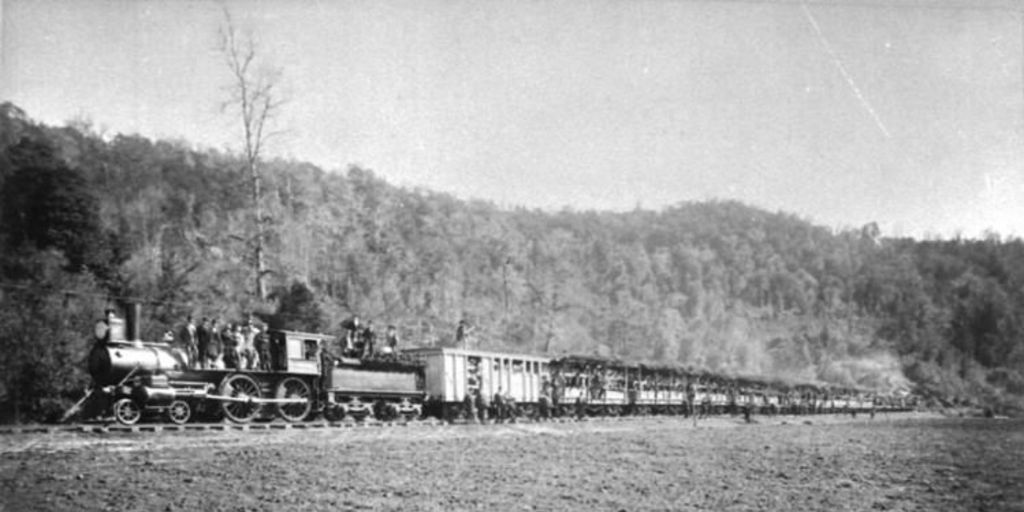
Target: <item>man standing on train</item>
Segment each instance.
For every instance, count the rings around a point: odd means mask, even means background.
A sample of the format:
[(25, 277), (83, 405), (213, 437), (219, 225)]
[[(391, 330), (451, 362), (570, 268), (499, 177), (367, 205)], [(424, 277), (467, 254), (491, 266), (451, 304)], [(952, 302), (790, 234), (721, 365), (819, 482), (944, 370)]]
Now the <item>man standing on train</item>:
[(240, 330), (242, 342), (241, 343), (241, 352), (244, 358), (245, 362), (244, 368), (250, 370), (254, 370), (258, 368), (259, 364), (259, 357), (256, 350), (255, 343), (256, 336), (262, 331), (254, 325), (252, 314), (249, 314)]
[(383, 345), (381, 348), (381, 353), (386, 354), (393, 354), (397, 351), (397, 347), (399, 343), (399, 339), (395, 325), (388, 325), (387, 327)]
[(359, 356), (361, 358), (369, 358), (373, 356), (375, 352), (376, 338), (376, 332), (372, 320), (368, 320), (365, 327), (362, 332), (360, 341), (361, 345)]
[(94, 330), (95, 340), (97, 343), (106, 345), (110, 343), (112, 335), (112, 326), (116, 319), (116, 314), (114, 309), (107, 308), (104, 313), (104, 317), (97, 322)]
[(194, 323), (192, 315), (188, 314), (186, 318), (186, 322), (180, 331), (180, 335), (178, 340), (180, 349), (186, 354), (189, 367), (196, 368), (198, 367), (197, 327)]
[(474, 328), (464, 319), (457, 324), (456, 333), (456, 347), (466, 349), (468, 348), (470, 334), (471, 334)]
[(210, 337), (210, 322), (208, 318), (203, 317), (197, 329), (196, 334), (198, 354), (196, 363), (192, 366), (199, 368), (205, 369), (209, 367), (209, 363), (207, 355), (209, 351)]
[(340, 326), (343, 330), (342, 337), (342, 343), (341, 352), (343, 357), (352, 357), (353, 351), (362, 331), (362, 327), (358, 313), (354, 314), (352, 317), (342, 322)]

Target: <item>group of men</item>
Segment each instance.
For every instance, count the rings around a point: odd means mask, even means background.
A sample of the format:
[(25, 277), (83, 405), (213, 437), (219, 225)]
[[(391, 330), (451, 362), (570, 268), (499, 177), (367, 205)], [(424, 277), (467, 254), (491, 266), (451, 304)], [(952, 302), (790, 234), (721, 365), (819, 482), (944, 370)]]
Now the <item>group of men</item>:
[[(463, 402), (463, 413), (466, 419), (475, 422), (486, 423), (492, 418), (498, 423), (519, 417), (522, 413), (514, 398), (499, 388), (490, 401), (480, 389), (473, 389), (465, 395)], [(581, 418), (586, 415), (586, 403), (578, 397), (571, 409), (560, 410), (557, 399), (552, 398), (549, 387), (544, 386), (538, 396), (537, 407), (532, 419), (541, 421), (548, 420), (555, 416), (572, 415)]]
[[(251, 314), (242, 322), (225, 324), (216, 318), (203, 318), (197, 326), (190, 313), (177, 335), (169, 331), (164, 340), (173, 344), (185, 357), (187, 366), (194, 369), (208, 369), (273, 370), (273, 348), (264, 329), (257, 326)], [(343, 329), (342, 342), (342, 356), (362, 359), (378, 354), (394, 354), (398, 347), (399, 340), (396, 327), (388, 324), (382, 344), (378, 348), (377, 334), (372, 321), (362, 323), (359, 316), (355, 315), (341, 324)]]
[(270, 371), (272, 367), (270, 340), (254, 322), (251, 314), (243, 322), (222, 324), (218, 318), (211, 319), (204, 317), (197, 326), (193, 320), (192, 315), (188, 315), (177, 336), (170, 332), (169, 341), (184, 354), (187, 366), (194, 369), (237, 369)]
[(488, 400), (488, 396), (479, 389), (474, 389), (465, 395), (463, 402), (464, 414), (468, 420), (485, 423), (491, 418), (500, 423), (518, 416), (519, 411), (514, 398), (504, 392), (500, 387), (493, 396), (493, 400)]
[(342, 345), (341, 349), (343, 357), (362, 359), (372, 357), (377, 354), (394, 354), (399, 344), (397, 329), (394, 325), (387, 325), (383, 339), (383, 343), (378, 346), (377, 334), (372, 320), (368, 320), (363, 324), (359, 315), (355, 315), (340, 324), (343, 332), (341, 341)]

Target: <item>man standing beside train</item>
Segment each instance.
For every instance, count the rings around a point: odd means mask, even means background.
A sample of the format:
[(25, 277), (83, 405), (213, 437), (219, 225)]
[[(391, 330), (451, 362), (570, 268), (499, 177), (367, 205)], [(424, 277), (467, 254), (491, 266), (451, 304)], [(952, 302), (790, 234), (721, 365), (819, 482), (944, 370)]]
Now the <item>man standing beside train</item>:
[(469, 423), (477, 423), (477, 413), (475, 405), (474, 394), (472, 390), (470, 390), (464, 395), (463, 403), (464, 415)]
[(482, 389), (477, 389), (475, 398), (477, 411), (480, 423), (484, 424), (488, 423), (489, 412), (491, 405), (486, 393), (484, 393)]
[(495, 392), (492, 404), (494, 409), (494, 415), (496, 423), (501, 423), (504, 421), (506, 414), (505, 399), (502, 388), (500, 386), (496, 392)]

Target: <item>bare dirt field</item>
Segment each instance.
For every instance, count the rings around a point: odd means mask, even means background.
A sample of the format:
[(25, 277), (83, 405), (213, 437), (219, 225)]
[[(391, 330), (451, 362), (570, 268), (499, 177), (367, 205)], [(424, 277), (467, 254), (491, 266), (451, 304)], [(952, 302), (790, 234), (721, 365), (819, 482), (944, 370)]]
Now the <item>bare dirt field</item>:
[(241, 510), (582, 510), (1024, 510), (1024, 422), (1017, 420), (949, 419), (919, 415), (880, 417), (799, 417), (761, 418), (749, 425), (731, 417), (706, 420), (697, 426), (681, 418), (501, 425), (379, 427), (243, 432), (188, 432), (117, 434), (13, 434), (0, 436), (0, 510), (138, 510), (142, 511)]

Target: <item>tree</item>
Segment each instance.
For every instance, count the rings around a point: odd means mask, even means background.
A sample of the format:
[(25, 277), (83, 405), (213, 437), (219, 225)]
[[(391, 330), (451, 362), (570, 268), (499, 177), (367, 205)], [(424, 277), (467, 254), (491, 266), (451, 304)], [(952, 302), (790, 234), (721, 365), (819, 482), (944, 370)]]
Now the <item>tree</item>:
[(89, 185), (79, 173), (64, 166), (47, 144), (24, 140), (6, 151), (8, 159), (18, 167), (6, 181), (0, 195), (2, 218), (0, 229), (10, 247), (25, 250), (44, 250), (52, 248), (62, 251), (70, 271), (77, 272), (87, 268), (100, 277), (108, 277), (111, 260), (108, 237), (99, 218), (99, 203), (89, 190)]
[(2, 275), (5, 286), (0, 289), (0, 370), (0, 423), (29, 421), (54, 421), (77, 398), (88, 383), (85, 363), (89, 348), (88, 336), (83, 336), (82, 326), (90, 325), (97, 311), (101, 311), (105, 301), (102, 291), (90, 274), (67, 272), (67, 261), (60, 251), (52, 250), (27, 252), (19, 250), (0, 253), (0, 263), (5, 269), (18, 268), (18, 272)]
[(267, 141), (273, 134), (267, 131), (267, 126), (283, 103), (277, 96), (276, 88), (281, 76), (281, 69), (257, 65), (257, 46), (251, 36), (239, 38), (229, 11), (224, 9), (225, 22), (220, 31), (221, 39), (220, 50), (232, 75), (229, 99), (224, 104), (225, 109), (232, 107), (238, 111), (242, 123), (245, 166), (251, 189), (256, 231), (253, 241), (256, 293), (259, 299), (266, 299), (265, 279), (268, 273), (265, 252), (267, 219), (263, 213), (262, 201), (263, 195), (260, 162), (261, 153)]
[(295, 281), (288, 290), (280, 289), (274, 294), (280, 299), (276, 313), (267, 319), (271, 328), (317, 332), (327, 327), (322, 309), (312, 291), (303, 283)]

